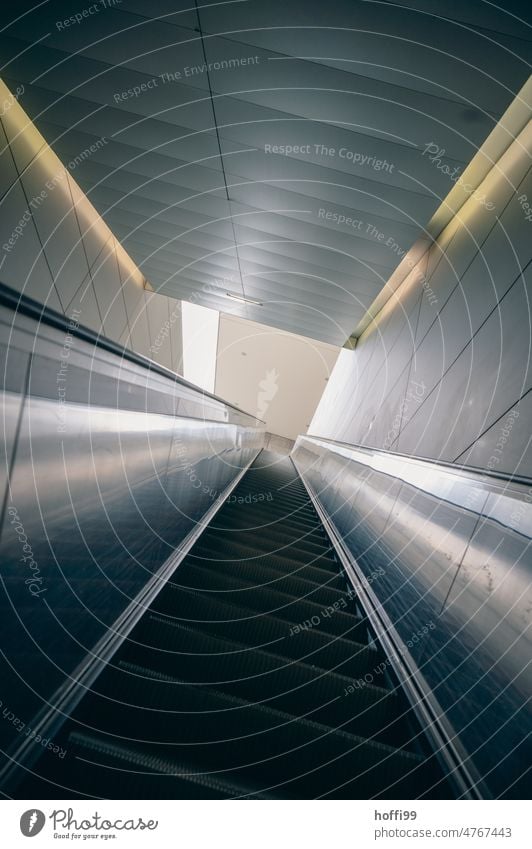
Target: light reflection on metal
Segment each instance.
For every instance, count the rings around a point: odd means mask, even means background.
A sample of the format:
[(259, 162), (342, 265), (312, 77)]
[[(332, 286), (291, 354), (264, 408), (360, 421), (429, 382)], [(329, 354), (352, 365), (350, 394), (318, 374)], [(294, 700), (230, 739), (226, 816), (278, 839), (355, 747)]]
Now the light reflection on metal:
[(249, 304), (259, 306), (263, 306), (263, 302), (249, 297), (230, 292), (226, 292), (226, 296), (232, 299), (240, 301)]
[(411, 649), (411, 658), (423, 675), (465, 750), (493, 796), (508, 793), (510, 798), (526, 791), (522, 786), (524, 766), (531, 760), (526, 738), (531, 724), (528, 702), (532, 691), (530, 624), (532, 619), (532, 483), (411, 458), (310, 437), (299, 437), (293, 453), (294, 463), (365, 576), (382, 567), (384, 574), (370, 586), (403, 642), (430, 620), (436, 624), (429, 637)]
[[(11, 711), (30, 726), (43, 706), (93, 659), (94, 649), (106, 635), (122, 636), (116, 624), (133, 620), (126, 612), (137, 609), (143, 591), (157, 579), (166, 563), (179, 563), (175, 554), (214, 505), (219, 505), (238, 476), (257, 454), (264, 441), (264, 423), (146, 363), (90, 341), (90, 335), (72, 332), (68, 353), (68, 367), (62, 366), (66, 328), (60, 329), (60, 317), (34, 319), (31, 310), (13, 311), (7, 294), (0, 309), (0, 356), (2, 363), (2, 427), (5, 447), (0, 465), (0, 481), (4, 506), (0, 540), (2, 629), (0, 672)], [(18, 742), (14, 724), (3, 722), (0, 727), (0, 745), (5, 751)]]

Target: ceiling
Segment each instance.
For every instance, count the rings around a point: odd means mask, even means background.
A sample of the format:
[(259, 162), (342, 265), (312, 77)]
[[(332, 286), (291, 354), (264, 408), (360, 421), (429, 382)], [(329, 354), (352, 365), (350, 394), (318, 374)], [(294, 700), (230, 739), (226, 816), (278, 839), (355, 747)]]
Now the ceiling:
[[(343, 344), (452, 186), (449, 176), (423, 153), (430, 142), (444, 150), (440, 163), (461, 173), (528, 76), (532, 34), (527, 4), (505, 2), (505, 11), (481, 0), (465, 4), (452, 0), (405, 0), (400, 5), (378, 0), (241, 0), (193, 5), (193, 0), (108, 0), (40, 3), (35, 9), (24, 1), (3, 3), (4, 27), (0, 35), (1, 75), (11, 89), (25, 85), (20, 102), (154, 287), (165, 294), (335, 345)], [(260, 306), (227, 298), (227, 290), (261, 302)], [(300, 147), (286, 155), (286, 146)]]

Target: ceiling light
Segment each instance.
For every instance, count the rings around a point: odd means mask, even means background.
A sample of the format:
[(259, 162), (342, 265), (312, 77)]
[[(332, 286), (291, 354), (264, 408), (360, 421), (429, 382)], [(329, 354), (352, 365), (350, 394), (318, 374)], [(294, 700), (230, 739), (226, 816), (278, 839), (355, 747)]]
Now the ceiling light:
[(260, 301), (255, 299), (249, 298), (245, 296), (229, 292), (226, 292), (226, 296), (236, 300), (258, 306), (263, 306), (263, 303)]

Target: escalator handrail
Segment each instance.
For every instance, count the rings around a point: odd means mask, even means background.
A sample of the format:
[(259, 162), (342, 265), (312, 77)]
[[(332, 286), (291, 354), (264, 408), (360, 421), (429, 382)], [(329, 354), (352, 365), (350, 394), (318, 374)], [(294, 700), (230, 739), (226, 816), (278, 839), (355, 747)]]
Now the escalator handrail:
[(100, 349), (110, 352), (119, 357), (142, 367), (194, 392), (204, 398), (210, 399), (247, 417), (257, 424), (265, 425), (264, 421), (219, 397), (192, 384), (176, 373), (146, 356), (137, 353), (82, 325), (73, 326), (68, 317), (45, 305), (11, 288), (0, 282), (0, 306), (4, 306), (16, 313), (23, 314), (38, 322), (70, 334)]
[[(368, 455), (375, 455), (400, 459), (413, 463), (422, 463), (448, 470), (457, 473), (469, 474), (473, 476), (479, 476), (483, 479), (489, 478), (522, 485), (528, 487), (532, 486), (532, 478), (514, 473), (508, 473), (493, 469), (480, 467), (416, 455), (403, 453), (356, 443), (350, 443), (331, 439), (326, 437), (305, 433), (301, 438), (319, 442), (327, 443), (332, 446), (359, 451)], [(499, 418), (503, 420), (509, 411), (507, 411)]]

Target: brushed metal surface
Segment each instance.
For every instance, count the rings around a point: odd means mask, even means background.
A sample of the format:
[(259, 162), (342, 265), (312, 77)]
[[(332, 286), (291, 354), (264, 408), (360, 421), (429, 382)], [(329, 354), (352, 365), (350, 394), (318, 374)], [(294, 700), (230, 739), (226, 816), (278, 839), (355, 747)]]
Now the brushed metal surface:
[[(152, 367), (147, 360), (144, 366), (78, 337), (66, 321), (63, 330), (4, 307), (0, 308), (0, 344), (5, 452), (0, 473), (6, 507), (0, 534), (2, 638), (2, 707), (27, 727), (87, 658), (135, 601), (263, 446), (264, 423)], [(16, 720), (0, 723), (1, 748), (21, 742)], [(8, 488), (6, 482), (7, 458), (12, 461)]]
[[(492, 795), (511, 798), (526, 794), (524, 773), (532, 761), (532, 752), (527, 738), (532, 724), (529, 702), (532, 690), (530, 623), (532, 618), (532, 481), (511, 482), (507, 478), (310, 437), (299, 437), (292, 456), (303, 478), (320, 503), (359, 566), (399, 636), (405, 652), (415, 662), (455, 734)], [(417, 637), (426, 625), (430, 630)]]

